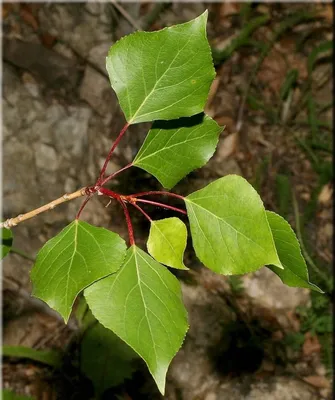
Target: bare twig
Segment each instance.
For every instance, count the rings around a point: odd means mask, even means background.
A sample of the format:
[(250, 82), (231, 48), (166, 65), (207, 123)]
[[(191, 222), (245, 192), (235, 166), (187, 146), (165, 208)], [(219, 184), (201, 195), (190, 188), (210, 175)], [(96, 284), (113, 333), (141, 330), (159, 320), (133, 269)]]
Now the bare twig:
[(19, 223), (34, 217), (46, 211), (52, 210), (57, 206), (68, 201), (84, 196), (86, 193), (86, 188), (82, 188), (70, 194), (65, 194), (59, 198), (40, 207), (34, 210), (28, 212), (24, 214), (21, 214), (16, 217), (8, 219), (5, 221), (0, 223), (0, 228), (10, 228), (15, 226)]
[(142, 25), (144, 30), (149, 30), (155, 21), (156, 21), (160, 14), (168, 8), (171, 7), (172, 3), (170, 2), (160, 2), (158, 3), (153, 5), (152, 11), (148, 14), (146, 16), (144, 21)]
[(134, 28), (138, 30), (142, 30), (141, 26), (138, 24), (126, 10), (114, 0), (110, 0), (113, 5), (123, 16)]

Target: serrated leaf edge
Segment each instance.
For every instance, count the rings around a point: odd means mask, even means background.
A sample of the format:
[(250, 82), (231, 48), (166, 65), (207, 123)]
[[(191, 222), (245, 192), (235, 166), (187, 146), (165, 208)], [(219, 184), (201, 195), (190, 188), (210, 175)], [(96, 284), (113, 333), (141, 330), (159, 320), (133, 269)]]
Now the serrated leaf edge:
[[(309, 273), (306, 262), (304, 258), (302, 253), (300, 244), (294, 231), (288, 222), (282, 217), (278, 214), (274, 212), (267, 210), (266, 209), (266, 213), (269, 213), (279, 217), (284, 221), (291, 232), (294, 236), (297, 241), (299, 249), (299, 252), (301, 256), (304, 263), (306, 272), (307, 274), (307, 283), (312, 287), (311, 289), (316, 291), (320, 293), (326, 293), (316, 285), (309, 281)], [(290, 272), (294, 275), (301, 281), (306, 284), (306, 281), (294, 272), (293, 270), (289, 269)], [(283, 281), (279, 275), (277, 275), (281, 280), (284, 284), (290, 287), (297, 287), (284, 282)], [(283, 269), (285, 270), (285, 266)]]

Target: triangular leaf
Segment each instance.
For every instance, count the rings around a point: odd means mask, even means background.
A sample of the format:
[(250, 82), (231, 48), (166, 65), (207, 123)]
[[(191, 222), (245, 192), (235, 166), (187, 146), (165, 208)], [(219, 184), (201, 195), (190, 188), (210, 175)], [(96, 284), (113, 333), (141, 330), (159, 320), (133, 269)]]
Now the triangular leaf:
[(257, 193), (245, 179), (236, 175), (229, 175), (213, 182), (204, 188), (193, 193), (185, 198), (189, 218), (194, 249), (199, 259), (209, 268), (218, 273), (229, 275), (234, 274), (242, 274), (254, 271), (266, 264), (272, 264), (278, 267), (283, 268), (278, 257), (262, 201)]
[(167, 120), (190, 116), (203, 111), (210, 87), (215, 75), (210, 48), (206, 36), (207, 11), (192, 21), (153, 32), (137, 32), (123, 38), (111, 47), (106, 62), (106, 66), (112, 86), (116, 93), (121, 107), (129, 124), (162, 119)]
[(135, 246), (128, 249), (124, 264), (118, 273), (101, 280), (86, 289), (84, 294), (91, 310), (94, 315), (106, 328), (110, 329), (130, 346), (144, 359), (162, 394), (164, 393), (166, 372), (172, 359), (180, 347), (188, 328), (187, 319), (187, 314), (182, 301), (181, 290), (178, 280), (164, 267)]
[(268, 266), (272, 271), (278, 275), (283, 282), (285, 284), (292, 287), (299, 287), (308, 288), (323, 293), (323, 291), (309, 281), (309, 276), (307, 266), (301, 252), (299, 243), (294, 232), (286, 220), (274, 212), (266, 211), (268, 221), (271, 229), (278, 254), (284, 269), (280, 270), (271, 266)]
[(149, 254), (157, 261), (173, 268), (187, 270), (183, 262), (183, 257), (187, 242), (187, 229), (184, 223), (179, 218), (173, 217), (155, 221), (151, 220), (151, 226), (147, 246)]
[(125, 241), (117, 234), (103, 228), (95, 227), (83, 221), (76, 220), (71, 223), (57, 235), (46, 243), (38, 254), (36, 262), (31, 273), (31, 279), (34, 286), (33, 295), (41, 299), (63, 316), (64, 320), (68, 320), (75, 298), (84, 288), (97, 280), (118, 270), (122, 264), (126, 251)]
[(135, 370), (132, 361), (139, 356), (125, 343), (114, 334), (111, 330), (107, 329), (100, 324), (96, 323), (86, 331), (81, 344), (81, 350), (80, 354), (81, 360), (81, 369), (86, 376), (92, 381), (95, 388), (96, 394), (100, 395), (109, 388), (117, 386), (123, 383), (125, 379), (130, 378)]
[(6, 228), (2, 228), (1, 231), (1, 250), (0, 259), (2, 259), (9, 253), (12, 246), (13, 239), (12, 232), (12, 231)]
[(194, 169), (202, 167), (212, 157), (218, 142), (218, 137), (222, 129), (217, 123), (208, 116), (197, 115), (191, 118), (183, 118), (178, 120), (168, 121), (158, 121), (154, 123), (132, 165), (134, 165), (143, 169), (155, 176), (165, 188), (170, 189), (181, 179)]

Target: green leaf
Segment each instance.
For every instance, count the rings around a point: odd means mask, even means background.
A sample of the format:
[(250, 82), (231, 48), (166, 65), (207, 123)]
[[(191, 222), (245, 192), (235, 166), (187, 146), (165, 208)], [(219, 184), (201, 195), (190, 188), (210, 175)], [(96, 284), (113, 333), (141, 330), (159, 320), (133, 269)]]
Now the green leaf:
[(207, 267), (218, 273), (229, 275), (234, 274), (242, 274), (254, 271), (266, 264), (273, 264), (282, 269), (282, 266), (278, 257), (262, 201), (257, 193), (245, 179), (236, 175), (229, 175), (213, 182), (204, 188), (193, 193), (185, 198), (190, 223), (193, 246), (198, 257)]
[(286, 220), (274, 212), (266, 211), (267, 218), (271, 229), (279, 257), (284, 268), (283, 270), (279, 270), (271, 266), (267, 266), (279, 276), (283, 283), (291, 287), (299, 287), (308, 288), (323, 293), (323, 291), (314, 284), (310, 283), (308, 271), (306, 264), (301, 252), (299, 243), (294, 232)]
[(123, 38), (110, 48), (106, 62), (106, 66), (112, 86), (116, 93), (121, 107), (129, 124), (157, 120), (167, 120), (191, 116), (203, 111), (211, 84), (215, 76), (210, 47), (206, 37), (207, 11), (195, 19), (183, 24), (177, 25), (154, 32), (137, 32)]
[(10, 251), (12, 244), (13, 240), (12, 231), (6, 228), (2, 228), (1, 231), (1, 257), (0, 259), (3, 259)]
[(69, 317), (74, 301), (79, 293), (86, 287), (99, 279), (117, 271), (121, 266), (125, 256), (126, 248), (124, 240), (118, 235), (103, 228), (95, 227), (83, 221), (76, 220), (71, 223), (57, 235), (46, 243), (38, 254), (36, 262), (31, 273), (31, 279), (34, 286), (33, 295), (41, 299), (61, 314), (66, 322)]
[(157, 261), (173, 268), (186, 270), (188, 269), (183, 262), (183, 257), (187, 242), (187, 229), (184, 223), (179, 218), (173, 217), (151, 222), (151, 226), (147, 246), (149, 254)]
[(23, 395), (19, 395), (9, 390), (3, 390), (2, 393), (2, 399), (5, 400), (34, 400), (34, 398), (30, 396)]
[(111, 330), (107, 329), (100, 324), (96, 324), (87, 330), (81, 343), (81, 370), (93, 383), (96, 393), (100, 396), (103, 392), (109, 388), (117, 386), (123, 383), (125, 379), (130, 378), (135, 370), (133, 365), (132, 360), (138, 357), (136, 353), (126, 344), (117, 337)]
[(206, 164), (213, 154), (217, 145), (219, 135), (222, 129), (216, 122), (209, 117), (202, 114), (191, 117), (168, 121), (158, 121), (154, 123), (132, 165), (134, 165), (141, 168), (155, 176), (165, 188), (170, 189), (181, 179), (194, 169), (199, 168)]
[(22, 346), (2, 346), (2, 353), (4, 357), (11, 357), (27, 359), (33, 360), (50, 366), (56, 368), (60, 368), (62, 360), (62, 356), (60, 352), (53, 350), (37, 350), (33, 348)]
[(136, 351), (145, 361), (162, 394), (164, 394), (166, 373), (170, 362), (180, 347), (188, 328), (186, 311), (183, 305), (180, 284), (176, 278), (164, 267), (134, 245), (128, 249), (124, 265), (117, 273), (99, 281), (86, 289), (84, 294), (91, 310), (94, 315), (106, 328), (110, 329)]

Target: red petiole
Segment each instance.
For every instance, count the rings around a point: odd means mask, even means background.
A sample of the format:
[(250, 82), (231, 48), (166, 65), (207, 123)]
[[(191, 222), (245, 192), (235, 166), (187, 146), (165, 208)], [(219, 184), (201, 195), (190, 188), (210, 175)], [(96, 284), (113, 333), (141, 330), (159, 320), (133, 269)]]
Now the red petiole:
[(88, 195), (87, 195), (86, 199), (83, 202), (76, 216), (77, 221), (78, 220), (81, 214), (81, 213), (85, 207), (86, 205), (93, 195), (92, 193)]
[(126, 220), (128, 231), (130, 246), (134, 245), (135, 243), (134, 237), (133, 228), (130, 217), (128, 209), (124, 201), (120, 198), (118, 200), (121, 205), (122, 205), (124, 212), (124, 213)]
[(151, 222), (152, 220), (148, 214), (140, 207), (137, 204), (133, 202), (129, 203), (131, 204), (137, 209)]
[(166, 204), (153, 201), (142, 199), (138, 199), (136, 198), (135, 202), (140, 202), (149, 204), (164, 208), (172, 210), (183, 214), (187, 215), (187, 212), (183, 210)]
[(144, 196), (155, 195), (166, 195), (172, 197), (178, 198), (179, 199), (184, 200), (184, 197), (180, 195), (174, 193), (163, 191), (149, 191), (147, 192), (142, 192), (130, 195), (132, 196), (130, 197), (136, 198)]
[(101, 169), (98, 180), (97, 181), (96, 186), (100, 186), (102, 181), (103, 181), (104, 175), (107, 168), (108, 164), (115, 149), (119, 143), (123, 136), (127, 130), (129, 126), (129, 123), (126, 123), (124, 127), (123, 127), (114, 143), (111, 148)]
[(100, 184), (100, 186), (102, 186), (112, 179), (120, 173), (129, 168), (132, 166), (132, 163), (130, 163), (128, 164), (124, 167), (119, 170), (108, 176), (103, 180), (102, 181)]
[(102, 194), (115, 199), (118, 200), (119, 200), (124, 196), (122, 196), (117, 193), (106, 188), (100, 187), (98, 190), (98, 194)]
[(164, 195), (184, 200), (183, 196), (174, 193), (162, 191), (154, 191), (142, 192), (130, 195), (121, 195), (109, 189), (102, 187), (119, 174), (132, 166), (132, 163), (127, 164), (126, 166), (106, 177), (104, 176), (109, 162), (115, 149), (121, 140), (130, 125), (126, 123), (113, 144), (100, 171), (99, 176), (94, 186), (85, 188), (87, 196), (82, 204), (76, 216), (78, 220), (84, 208), (94, 194), (104, 195), (117, 200), (123, 208), (124, 214), (126, 219), (129, 237), (130, 245), (134, 245), (135, 244), (133, 228), (126, 203), (130, 203), (137, 209), (150, 221), (153, 221), (150, 217), (141, 207), (136, 204), (138, 202), (145, 203), (168, 209), (187, 215), (187, 212), (181, 209), (166, 204), (144, 199), (139, 199), (138, 197), (157, 195)]

